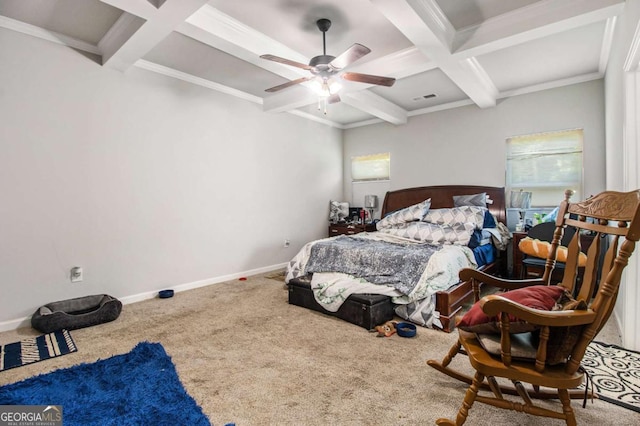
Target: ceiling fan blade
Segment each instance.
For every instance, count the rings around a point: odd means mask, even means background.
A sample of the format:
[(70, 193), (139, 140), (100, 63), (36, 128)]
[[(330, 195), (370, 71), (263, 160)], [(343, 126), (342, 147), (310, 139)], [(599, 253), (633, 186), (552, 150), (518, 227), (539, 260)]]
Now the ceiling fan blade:
[(334, 95), (330, 95), (327, 99), (327, 103), (330, 104), (337, 103), (341, 101), (341, 100), (338, 94), (332, 94)]
[(348, 49), (330, 62), (329, 65), (332, 69), (336, 70), (340, 70), (346, 67), (357, 60), (371, 52), (371, 50), (365, 46), (355, 43)]
[(265, 90), (267, 92), (276, 92), (294, 85), (299, 84), (312, 79), (315, 77), (311, 76), (309, 77), (305, 77), (290, 81), (286, 83), (276, 86), (270, 88)]
[(311, 66), (302, 63), (287, 59), (272, 55), (268, 54), (264, 54), (266, 55), (261, 55), (260, 58), (292, 66), (300, 68), (307, 70), (311, 70), (312, 68)]
[(394, 78), (372, 75), (357, 73), (346, 72), (342, 74), (342, 78), (346, 80), (351, 81), (371, 84), (390, 87), (394, 84), (396, 79)]

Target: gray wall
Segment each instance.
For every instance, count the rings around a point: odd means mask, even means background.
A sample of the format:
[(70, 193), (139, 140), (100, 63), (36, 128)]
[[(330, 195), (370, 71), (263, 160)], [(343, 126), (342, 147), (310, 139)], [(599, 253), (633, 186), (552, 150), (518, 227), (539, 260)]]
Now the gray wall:
[[(91, 294), (107, 293), (130, 301), (154, 295), (158, 289), (197, 286), (287, 263), (305, 242), (326, 235), (328, 200), (342, 197), (342, 152), (341, 131), (288, 114), (267, 114), (259, 105), (135, 68), (123, 73), (106, 69), (75, 50), (0, 28), (0, 118), (0, 291), (0, 329), (14, 328), (44, 303)], [(84, 267), (84, 282), (70, 284), (69, 271), (72, 266)], [(282, 248), (285, 237), (291, 239), (291, 248)]]
[[(584, 128), (584, 194), (592, 194), (605, 189), (604, 101), (603, 80), (598, 80), (569, 86), (500, 100), (495, 108), (481, 109), (475, 106), (469, 106), (413, 117), (407, 125), (396, 127), (389, 124), (380, 124), (346, 130), (344, 137), (344, 190), (346, 199), (352, 199), (352, 189), (350, 171), (350, 160), (352, 156), (383, 152), (391, 152), (391, 181), (387, 184), (391, 190), (408, 187), (453, 184), (470, 184), (500, 186), (505, 186), (506, 140), (510, 136), (574, 128)], [(383, 184), (373, 184), (363, 192), (377, 193), (384, 198)], [(356, 202), (362, 189), (356, 187)]]

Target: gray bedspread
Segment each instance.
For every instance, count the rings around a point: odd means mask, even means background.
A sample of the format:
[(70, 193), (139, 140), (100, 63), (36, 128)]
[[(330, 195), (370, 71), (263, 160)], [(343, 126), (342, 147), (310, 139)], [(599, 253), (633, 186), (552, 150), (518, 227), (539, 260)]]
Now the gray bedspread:
[(430, 257), (443, 247), (429, 244), (413, 244), (407, 245), (381, 241), (364, 240), (356, 237), (340, 236), (327, 241), (320, 241), (312, 246), (309, 259), (306, 265), (306, 273), (323, 272), (340, 272), (362, 278), (371, 283), (389, 285), (406, 295), (410, 294), (419, 281), (429, 261)]

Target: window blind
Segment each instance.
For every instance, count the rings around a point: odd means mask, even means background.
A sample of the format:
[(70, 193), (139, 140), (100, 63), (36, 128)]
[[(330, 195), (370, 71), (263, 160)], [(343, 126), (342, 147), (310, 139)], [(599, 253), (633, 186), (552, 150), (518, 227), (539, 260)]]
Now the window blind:
[(352, 157), (351, 162), (351, 169), (352, 181), (356, 182), (359, 181), (387, 180), (390, 178), (390, 153), (379, 153), (381, 154), (376, 154)]
[(517, 190), (521, 189), (533, 192), (532, 201), (532, 206), (557, 206), (564, 198), (565, 189), (571, 189), (575, 191), (572, 201), (582, 200), (583, 162), (583, 129), (573, 129), (564, 131), (552, 132), (512, 137), (507, 139), (507, 167), (506, 174), (507, 190)]

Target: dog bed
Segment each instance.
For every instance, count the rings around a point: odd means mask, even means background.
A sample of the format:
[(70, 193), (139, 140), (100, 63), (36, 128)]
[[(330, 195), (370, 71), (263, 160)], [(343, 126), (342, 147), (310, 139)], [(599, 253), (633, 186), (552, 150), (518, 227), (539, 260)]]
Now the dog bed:
[(96, 325), (112, 321), (118, 318), (122, 308), (122, 303), (117, 299), (111, 296), (104, 294), (99, 295), (94, 295), (71, 299), (50, 303), (40, 307), (33, 315), (31, 321), (32, 327), (44, 333), (49, 333), (54, 331), (63, 329), (72, 330)]

